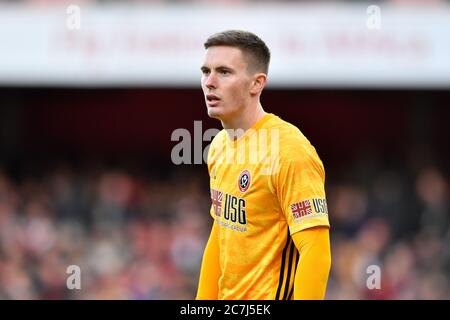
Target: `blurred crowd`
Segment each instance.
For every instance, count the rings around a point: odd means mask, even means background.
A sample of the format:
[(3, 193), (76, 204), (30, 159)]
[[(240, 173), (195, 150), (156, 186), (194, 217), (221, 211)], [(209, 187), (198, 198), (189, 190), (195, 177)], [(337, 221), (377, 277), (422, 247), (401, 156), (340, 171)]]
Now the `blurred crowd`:
[[(82, 165), (62, 162), (45, 168), (31, 166), (12, 174), (10, 170), (0, 169), (0, 299), (194, 299), (202, 255), (210, 228), (208, 179), (204, 167), (194, 166), (152, 171), (138, 166), (132, 168), (94, 164)], [(327, 174), (327, 192), (331, 225), (332, 269), (328, 285), (327, 299), (450, 299), (450, 270), (449, 187), (447, 177), (437, 166), (425, 166), (411, 170), (403, 166), (376, 166), (369, 159), (352, 164), (352, 173), (356, 178), (343, 178), (329, 170)], [(79, 266), (81, 273), (81, 289), (67, 288), (68, 266)], [(381, 281), (376, 289), (367, 285), (374, 266), (380, 269)]]
[[(408, 158), (402, 161), (384, 162), (378, 161), (375, 154), (369, 153), (340, 173), (347, 177), (336, 179), (327, 185), (327, 195), (330, 211), (332, 262), (332, 269), (327, 292), (327, 299), (450, 299), (450, 193), (447, 168), (445, 164), (438, 165), (433, 153), (428, 147), (420, 148), (411, 147)], [(373, 277), (379, 271), (382, 280), (377, 284)]]
[[(208, 193), (202, 190), (198, 179), (194, 176), (183, 178), (178, 174), (172, 178), (160, 179), (152, 175), (145, 177), (115, 168), (76, 170), (68, 164), (62, 164), (44, 173), (25, 175), (15, 182), (4, 172), (0, 173), (0, 299), (192, 299), (197, 285), (198, 270), (211, 221), (208, 217)], [(78, 266), (81, 272), (81, 289), (68, 290), (67, 279), (73, 274), (68, 267), (73, 265)]]

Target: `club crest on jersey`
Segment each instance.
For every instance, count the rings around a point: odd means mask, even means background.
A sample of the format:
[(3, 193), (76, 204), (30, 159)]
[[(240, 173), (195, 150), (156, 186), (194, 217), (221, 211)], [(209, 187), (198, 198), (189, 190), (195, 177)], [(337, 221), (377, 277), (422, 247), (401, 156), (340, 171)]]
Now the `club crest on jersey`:
[(245, 192), (248, 190), (251, 183), (251, 176), (249, 170), (245, 169), (247, 170), (242, 171), (238, 179), (238, 187), (240, 191), (241, 192)]

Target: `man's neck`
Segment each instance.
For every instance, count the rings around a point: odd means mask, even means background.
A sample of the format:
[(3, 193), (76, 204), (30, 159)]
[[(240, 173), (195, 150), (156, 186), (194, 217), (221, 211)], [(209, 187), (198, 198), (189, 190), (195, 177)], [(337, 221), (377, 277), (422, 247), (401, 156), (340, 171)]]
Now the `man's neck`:
[(255, 108), (249, 108), (242, 113), (238, 118), (233, 119), (230, 121), (222, 121), (223, 128), (227, 130), (229, 135), (229, 139), (238, 139), (246, 131), (263, 118), (266, 114), (262, 107), (262, 106), (259, 102)]

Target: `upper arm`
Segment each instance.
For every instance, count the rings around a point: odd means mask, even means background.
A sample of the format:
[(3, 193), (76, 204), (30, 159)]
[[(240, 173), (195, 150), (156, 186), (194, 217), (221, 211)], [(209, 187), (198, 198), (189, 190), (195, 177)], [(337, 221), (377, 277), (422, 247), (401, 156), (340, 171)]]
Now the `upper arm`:
[(290, 232), (292, 234), (312, 227), (321, 226), (329, 227), (328, 214), (325, 191), (325, 174), (322, 163), (315, 150), (312, 146), (302, 143), (293, 151), (285, 155), (280, 161), (280, 166), (275, 177), (273, 185), (276, 189), (277, 196), (285, 218), (289, 226)]

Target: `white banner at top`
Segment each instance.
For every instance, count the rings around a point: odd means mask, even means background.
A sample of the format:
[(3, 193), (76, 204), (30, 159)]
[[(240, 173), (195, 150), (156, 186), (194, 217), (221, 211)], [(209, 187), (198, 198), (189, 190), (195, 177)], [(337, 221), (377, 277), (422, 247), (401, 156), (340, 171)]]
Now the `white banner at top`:
[(204, 54), (203, 43), (210, 34), (228, 29), (245, 29), (258, 34), (268, 45), (272, 53), (269, 77), (269, 86), (294, 88), (307, 87), (317, 88), (328, 87), (415, 87), (450, 88), (450, 7), (398, 7), (388, 6), (372, 7), (341, 3), (322, 5), (305, 4), (239, 5), (224, 7), (199, 5), (183, 6), (179, 5), (105, 6), (82, 5), (70, 8), (66, 6), (0, 6), (0, 85), (65, 86), (121, 86), (194, 87), (200, 84), (200, 68)]

